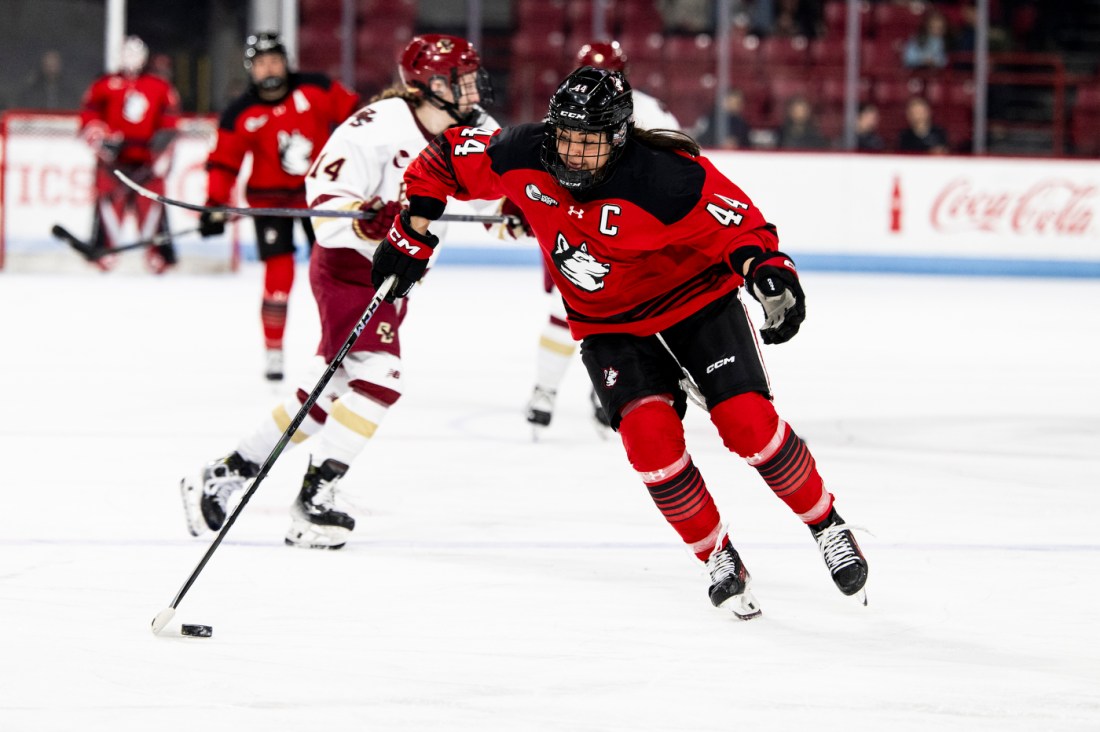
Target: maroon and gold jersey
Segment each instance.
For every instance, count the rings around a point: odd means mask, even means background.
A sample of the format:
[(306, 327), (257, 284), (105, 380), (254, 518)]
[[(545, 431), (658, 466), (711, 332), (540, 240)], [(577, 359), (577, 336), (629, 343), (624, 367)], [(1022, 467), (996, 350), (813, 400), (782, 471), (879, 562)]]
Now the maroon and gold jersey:
[(154, 156), (149, 144), (157, 131), (175, 129), (180, 114), (178, 93), (170, 83), (152, 74), (144, 73), (136, 77), (130, 77), (120, 74), (108, 74), (97, 79), (86, 91), (82, 102), (81, 128), (97, 122), (106, 126), (108, 135), (121, 135), (122, 146), (114, 163), (133, 165), (148, 165)]
[(305, 191), (304, 176), (334, 129), (359, 107), (359, 95), (322, 75), (291, 73), (288, 78), (288, 93), (278, 101), (264, 101), (253, 86), (226, 109), (220, 120), (216, 144), (207, 161), (209, 203), (226, 205), (246, 154), (252, 153), (252, 169), (245, 189), (250, 205), (264, 207), (305, 207)]
[(631, 137), (608, 178), (579, 197), (564, 189), (540, 161), (546, 127), (531, 123), (493, 132), (476, 128), (453, 128), (443, 133), (408, 167), (405, 178), (413, 213), (443, 211), (437, 203), (451, 196), (462, 200), (507, 197), (523, 211), (538, 241), (550, 273), (565, 302), (570, 329), (575, 338), (609, 332), (650, 335), (667, 328), (744, 283), (741, 275), (732, 271), (727, 259), (733, 250), (748, 244), (775, 251), (778, 241), (775, 231), (743, 191), (719, 172), (705, 157), (651, 148)]

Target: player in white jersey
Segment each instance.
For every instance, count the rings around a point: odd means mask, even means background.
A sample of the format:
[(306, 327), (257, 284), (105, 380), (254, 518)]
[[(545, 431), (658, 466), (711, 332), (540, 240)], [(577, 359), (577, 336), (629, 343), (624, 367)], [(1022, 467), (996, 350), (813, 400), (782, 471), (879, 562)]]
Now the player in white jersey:
[[(539, 431), (549, 425), (552, 418), (557, 392), (577, 347), (567, 327), (564, 306), (548, 275), (544, 270), (544, 289), (548, 293), (550, 314), (539, 338), (536, 362), (536, 383), (526, 409), (526, 418), (535, 431), (536, 440)], [(645, 129), (667, 129), (680, 131), (681, 127), (675, 117), (661, 101), (634, 88), (632, 88), (634, 127)], [(594, 41), (584, 45), (577, 54), (576, 63), (578, 67), (587, 66), (625, 73), (627, 68), (627, 57), (618, 41)], [(608, 420), (593, 390), (591, 398), (594, 417), (600, 425), (608, 426)]]
[[(459, 37), (432, 34), (415, 37), (404, 50), (399, 64), (403, 87), (388, 90), (345, 121), (329, 139), (306, 176), (306, 201), (311, 208), (374, 211), (373, 219), (312, 218), (317, 241), (310, 259), (310, 283), (319, 308), (322, 334), (312, 371), (293, 397), (276, 407), (230, 454), (206, 465), (197, 479), (186, 478), (180, 483), (190, 532), (194, 535), (223, 527), (231, 496), (245, 487), (281, 437), (375, 295), (371, 282), (373, 252), (404, 205), (403, 170), (443, 129), (459, 124), (497, 129), (499, 125), (479, 105), (491, 102), (491, 90), (474, 46)], [(405, 300), (383, 302), (292, 439), (291, 446), (311, 437), (311, 460), (298, 497), (291, 509), (292, 523), (285, 540), (289, 545), (335, 549), (343, 546), (355, 525), (355, 519), (335, 506), (335, 488), (401, 394), (400, 327), (406, 313)]]

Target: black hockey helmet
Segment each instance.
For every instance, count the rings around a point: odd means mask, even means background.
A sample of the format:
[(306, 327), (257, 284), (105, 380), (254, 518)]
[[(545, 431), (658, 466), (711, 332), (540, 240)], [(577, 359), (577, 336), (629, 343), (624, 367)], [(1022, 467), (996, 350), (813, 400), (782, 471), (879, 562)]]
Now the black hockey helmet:
[(246, 70), (251, 70), (253, 58), (266, 53), (277, 53), (288, 59), (287, 49), (277, 32), (260, 32), (249, 36), (246, 40), (244, 58), (244, 66)]
[[(631, 87), (622, 73), (586, 66), (574, 71), (561, 83), (551, 99), (546, 119), (546, 133), (541, 160), (562, 186), (572, 191), (582, 191), (602, 181), (620, 156), (633, 126), (633, 108)], [(562, 150), (569, 148), (564, 139), (578, 133), (600, 133), (599, 141), (584, 146), (584, 152), (563, 156)]]

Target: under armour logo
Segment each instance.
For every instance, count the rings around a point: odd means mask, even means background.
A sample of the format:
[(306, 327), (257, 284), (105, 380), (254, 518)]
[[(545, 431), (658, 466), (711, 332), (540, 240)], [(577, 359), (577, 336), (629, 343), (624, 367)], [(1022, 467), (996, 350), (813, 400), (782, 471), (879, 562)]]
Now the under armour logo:
[(569, 215), (575, 215), (578, 219), (583, 218), (583, 213), (584, 213), (582, 209), (578, 209), (571, 205), (567, 213)]

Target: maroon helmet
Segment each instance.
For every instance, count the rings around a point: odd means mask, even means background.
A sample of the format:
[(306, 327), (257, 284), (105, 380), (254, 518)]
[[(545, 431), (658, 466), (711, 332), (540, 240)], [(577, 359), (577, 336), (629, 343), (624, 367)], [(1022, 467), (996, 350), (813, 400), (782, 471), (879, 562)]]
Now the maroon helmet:
[(400, 60), (400, 73), (402, 81), (407, 85), (427, 88), (432, 78), (441, 77), (450, 84), (458, 76), (479, 70), (481, 66), (480, 58), (475, 48), (466, 40), (458, 37), (438, 34), (427, 34), (414, 37), (402, 52)]
[(590, 66), (610, 71), (625, 72), (627, 61), (626, 55), (617, 41), (593, 41), (584, 45), (578, 53), (576, 61), (577, 66)]
[[(477, 125), (485, 115), (478, 105), (467, 111), (460, 110), (455, 102), (447, 101), (432, 91), (431, 81), (438, 78), (449, 85), (454, 100), (461, 100), (464, 91), (469, 99), (475, 87), (480, 105), (492, 103), (493, 94), (488, 75), (481, 66), (481, 60), (474, 46), (464, 39), (453, 36), (437, 34), (425, 34), (413, 38), (402, 52), (399, 64), (401, 80), (408, 87), (419, 89), (430, 103), (448, 112), (459, 124)], [(465, 90), (460, 78), (471, 73), (475, 74), (472, 85), (467, 79)]]

